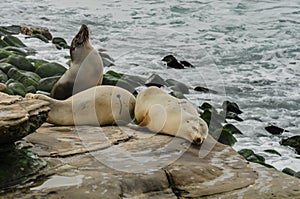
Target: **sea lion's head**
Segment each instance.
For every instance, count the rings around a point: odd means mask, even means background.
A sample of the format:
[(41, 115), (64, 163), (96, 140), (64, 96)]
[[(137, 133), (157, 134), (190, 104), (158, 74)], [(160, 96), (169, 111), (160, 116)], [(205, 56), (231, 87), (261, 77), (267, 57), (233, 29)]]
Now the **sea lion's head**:
[(205, 121), (200, 118), (194, 118), (196, 119), (187, 120), (190, 122), (186, 123), (183, 123), (182, 128), (181, 126), (182, 131), (178, 133), (181, 135), (178, 135), (190, 141), (194, 144), (197, 145), (201, 145), (208, 135), (208, 127)]
[(87, 26), (83, 24), (80, 29), (79, 31), (73, 39), (71, 44), (70, 51), (71, 59), (73, 60), (75, 56), (79, 55), (83, 52), (80, 52), (84, 49), (80, 49), (86, 47), (84, 48), (90, 47), (89, 40), (89, 31)]

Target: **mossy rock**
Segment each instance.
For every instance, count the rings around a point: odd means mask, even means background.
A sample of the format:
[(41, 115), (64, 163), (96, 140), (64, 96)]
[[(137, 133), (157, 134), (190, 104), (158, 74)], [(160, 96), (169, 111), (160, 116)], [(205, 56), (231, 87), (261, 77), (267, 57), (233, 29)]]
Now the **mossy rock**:
[(3, 48), (9, 46), (9, 44), (4, 41), (0, 38), (0, 48)]
[(25, 56), (16, 55), (12, 55), (7, 58), (7, 63), (10, 63), (11, 64), (19, 69), (29, 71), (33, 71), (31, 72), (35, 71), (35, 69), (31, 62), (24, 57)]
[(225, 118), (220, 115), (215, 111), (211, 112), (210, 110), (204, 110), (204, 111), (200, 116), (207, 124), (209, 128), (210, 133), (211, 132), (215, 132), (214, 131), (223, 127), (221, 123), (224, 122)]
[(215, 139), (221, 143), (229, 146), (233, 146), (237, 141), (236, 139), (229, 130), (222, 128), (224, 129), (218, 129), (212, 132), (212, 134), (210, 131), (210, 133)]
[(10, 95), (14, 95), (14, 91), (10, 88), (8, 87), (4, 90), (0, 92), (2, 92)]
[(33, 64), (36, 69), (43, 64), (50, 63), (48, 61), (41, 59), (34, 59), (30, 58), (28, 59), (32, 64), (33, 62)]
[(3, 83), (7, 82), (8, 78), (8, 77), (4, 72), (3, 73), (1, 69), (0, 72), (0, 83)]
[(26, 89), (22, 83), (15, 81), (17, 82), (13, 82), (7, 85), (7, 88), (11, 89), (15, 95), (19, 95), (24, 97), (26, 93)]
[(274, 168), (273, 166), (266, 163), (265, 162), (265, 158), (262, 156), (254, 153), (252, 150), (248, 149), (243, 149), (237, 152), (244, 157), (247, 161), (257, 163), (269, 168)]
[(66, 71), (67, 69), (63, 66), (57, 63), (53, 62), (49, 63), (46, 63), (39, 66), (35, 71), (35, 73), (36, 73), (42, 78), (48, 77), (55, 76), (63, 75)]
[(3, 71), (6, 75), (11, 68), (16, 68), (16, 67), (8, 63), (0, 63), (0, 70)]
[(31, 85), (31, 86), (26, 87), (25, 90), (26, 93), (36, 93), (37, 89), (36, 91), (36, 87)]
[(24, 50), (20, 48), (11, 46), (8, 46), (4, 48), (4, 50), (14, 53), (14, 54), (24, 56), (24, 57), (28, 55), (28, 53)]
[(300, 137), (298, 134), (297, 136), (293, 136), (288, 138), (283, 138), (280, 142), (280, 144), (285, 146), (289, 146), (295, 149), (298, 154), (300, 154)]
[(123, 79), (122, 80), (123, 74), (118, 73), (114, 71), (107, 71), (103, 76), (102, 86), (103, 85), (111, 85), (120, 87), (125, 89), (132, 93), (137, 93), (134, 87), (129, 83)]
[(21, 40), (14, 36), (8, 35), (9, 36), (5, 36), (3, 39), (5, 42), (11, 46), (18, 47), (23, 48), (21, 47), (26, 47), (26, 46)]
[(49, 41), (44, 35), (40, 34), (36, 34), (26, 37), (26, 39), (35, 38), (40, 40), (46, 43), (49, 43)]
[(52, 43), (55, 44), (56, 48), (60, 50), (63, 49), (69, 49), (70, 47), (67, 43), (65, 39), (59, 37), (55, 37), (52, 39)]
[(283, 169), (282, 172), (289, 175), (294, 176), (294, 175), (296, 172), (295, 171), (291, 169), (286, 167), (286, 168)]
[(34, 86), (36, 88), (40, 79), (40, 77), (36, 74), (32, 72), (24, 71), (19, 70), (15, 68), (11, 68), (8, 72), (7, 74), (10, 78), (15, 80), (21, 83), (26, 87), (30, 86)]
[(223, 109), (227, 112), (232, 112), (238, 114), (244, 113), (240, 110), (240, 109), (238, 105), (236, 104), (238, 103), (228, 101), (224, 101), (222, 105)]
[(3, 59), (8, 57), (12, 55), (13, 55), (13, 53), (4, 49), (1, 49), (0, 52), (0, 59)]
[(51, 92), (52, 89), (55, 83), (59, 80), (61, 76), (52, 76), (54, 77), (50, 77), (44, 78), (39, 81), (39, 85), (38, 85), (37, 89), (42, 91)]
[(266, 149), (268, 150), (264, 150), (264, 152), (277, 155), (280, 156), (281, 156), (281, 154), (275, 150), (271, 149)]
[(223, 129), (228, 131), (232, 133), (233, 134), (243, 134), (239, 129), (232, 124), (227, 124), (225, 125), (224, 125)]
[(20, 33), (21, 32), (20, 30), (20, 26), (16, 25), (12, 25), (10, 26), (4, 26), (0, 27), (0, 32), (4, 35), (16, 35)]

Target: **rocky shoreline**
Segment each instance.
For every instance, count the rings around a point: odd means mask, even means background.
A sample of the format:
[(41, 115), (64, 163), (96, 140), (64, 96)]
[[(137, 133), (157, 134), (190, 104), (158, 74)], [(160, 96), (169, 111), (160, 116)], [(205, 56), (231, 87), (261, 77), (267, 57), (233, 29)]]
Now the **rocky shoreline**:
[[(113, 146), (123, 147), (125, 151), (145, 151), (150, 147), (152, 151), (156, 150), (154, 146), (160, 148), (172, 139), (177, 139), (180, 147), (185, 147), (187, 143), (181, 139), (160, 135), (155, 135), (125, 127), (121, 131), (116, 127), (56, 127), (46, 124), (39, 128), (46, 120), (48, 109), (46, 102), (38, 100), (28, 100), (21, 98), (27, 93), (49, 93), (53, 85), (66, 70), (61, 64), (27, 57), (34, 54), (35, 50), (25, 45), (16, 35), (22, 33), (33, 39), (39, 39), (44, 42), (52, 42), (58, 50), (69, 47), (67, 43), (63, 38), (53, 37), (46, 28), (27, 26), (9, 26), (0, 28), (0, 87), (2, 91), (0, 103), (1, 107), (0, 121), (2, 130), (0, 142), (2, 158), (6, 163), (1, 166), (6, 169), (10, 165), (17, 165), (22, 171), (23, 166), (14, 161), (8, 154), (21, 155), (30, 169), (33, 163), (38, 165), (34, 171), (30, 170), (9, 178), (1, 173), (0, 180), (2, 195), (8, 198), (27, 198), (30, 194), (39, 197), (78, 196), (93, 197), (102, 193), (104, 198), (112, 198), (128, 197), (141, 198), (162, 197), (166, 198), (191, 197), (208, 197), (231, 198), (241, 195), (245, 198), (254, 198), (255, 190), (260, 192), (262, 198), (271, 198), (277, 196), (296, 198), (300, 195), (300, 190), (296, 187), (299, 182), (299, 171), (294, 171), (286, 167), (283, 172), (295, 177), (290, 177), (276, 170), (266, 163), (264, 158), (248, 149), (242, 149), (237, 153), (231, 147), (236, 141), (234, 135), (243, 133), (228, 121), (233, 120), (242, 121), (240, 116), (242, 112), (236, 103), (227, 101), (223, 102), (223, 110), (218, 110), (205, 101), (199, 108), (199, 114), (208, 124), (211, 137), (206, 141), (211, 145), (215, 146), (205, 158), (199, 158), (199, 150), (205, 147), (205, 143), (200, 149), (195, 146), (189, 147), (178, 160), (150, 174), (132, 174), (120, 172), (106, 166), (100, 161), (96, 161), (88, 152), (95, 151), (100, 153), (104, 150)], [(190, 88), (184, 84), (173, 79), (164, 80), (155, 73), (148, 78), (118, 73), (111, 70), (104, 74), (103, 85), (116, 85), (128, 90), (136, 95), (139, 86), (150, 86), (167, 87), (175, 97), (182, 98), (192, 89), (199, 92), (217, 92), (203, 87)], [(55, 176), (78, 177), (80, 184), (67, 184), (57, 187), (42, 186)], [(84, 146), (79, 142), (82, 138), (78, 137), (78, 130), (86, 134), (88, 140), (93, 140), (95, 131), (101, 131), (103, 140), (92, 142), (91, 148)], [(293, 147), (299, 155), (300, 140), (298, 136), (284, 138), (279, 142), (283, 145)], [(36, 163), (30, 152), (20, 152), (19, 145), (14, 142), (26, 137), (22, 143), (39, 157), (40, 163)], [(285, 130), (272, 126), (265, 129), (274, 135), (279, 135)], [(103, 56), (107, 67), (113, 63), (113, 59), (99, 51)], [(108, 182), (102, 187), (96, 186), (103, 181)], [(281, 155), (272, 149), (267, 152)], [(290, 183), (284, 188), (280, 187), (286, 182)], [(111, 176), (108, 181), (102, 176)], [(151, 153), (149, 158), (158, 157)], [(38, 183), (44, 183), (39, 190)], [(86, 168), (85, 164), (92, 165)], [(168, 62), (168, 67), (173, 67)]]

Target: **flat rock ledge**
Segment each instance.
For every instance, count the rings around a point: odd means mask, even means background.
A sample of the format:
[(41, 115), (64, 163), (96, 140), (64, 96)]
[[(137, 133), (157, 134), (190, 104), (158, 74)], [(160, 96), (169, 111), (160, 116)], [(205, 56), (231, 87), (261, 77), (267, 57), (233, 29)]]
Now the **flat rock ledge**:
[(230, 147), (220, 144), (209, 136), (202, 147), (191, 145), (183, 139), (162, 135), (155, 135), (149, 132), (131, 127), (119, 127), (115, 126), (101, 127), (80, 126), (76, 127), (63, 126), (57, 127), (46, 123), (34, 133), (25, 138), (27, 143), (32, 143), (32, 151), (48, 163), (46, 168), (40, 171), (33, 181), (23, 185), (23, 188), (0, 194), (0, 197), (9, 198), (92, 198), (110, 199), (119, 198), (226, 198), (269, 198), (300, 198), (300, 180), (282, 173), (274, 169), (267, 168), (260, 165), (248, 162)]
[(50, 109), (47, 105), (50, 103), (40, 100), (32, 99), (27, 99), (17, 96), (8, 95), (4, 93), (0, 92), (0, 143), (0, 148), (6, 148), (1, 146), (6, 145), (12, 144), (16, 141), (21, 139), (29, 134), (34, 132), (38, 128), (46, 121), (48, 113)]

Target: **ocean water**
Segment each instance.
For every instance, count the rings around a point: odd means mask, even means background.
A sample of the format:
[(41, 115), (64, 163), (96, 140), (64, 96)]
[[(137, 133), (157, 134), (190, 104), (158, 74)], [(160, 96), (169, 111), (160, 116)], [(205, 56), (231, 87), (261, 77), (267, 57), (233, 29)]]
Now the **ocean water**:
[[(110, 55), (116, 59), (116, 65), (106, 70), (111, 70), (147, 77), (154, 73), (166, 78), (173, 78), (183, 82), (192, 87), (203, 86), (219, 91), (219, 94), (205, 94), (194, 92), (186, 96), (196, 105), (201, 105), (205, 100), (220, 108), (223, 101), (228, 100), (236, 102), (244, 112), (241, 116), (244, 122), (229, 121), (240, 129), (245, 135), (237, 136), (238, 142), (233, 146), (237, 150), (248, 148), (252, 149), (257, 153), (263, 155), (268, 163), (280, 170), (286, 167), (299, 171), (300, 165), (299, 155), (291, 148), (280, 146), (279, 141), (282, 137), (295, 135), (300, 133), (300, 0), (251, 0), (233, 0), (229, 1), (217, 0), (204, 0), (200, 1), (190, 0), (115, 0), (111, 1), (105, 0), (98, 1), (90, 0), (81, 1), (77, 0), (65, 0), (57, 1), (43, 0), (37, 1), (23, 0), (17, 1), (3, 0), (1, 4), (0, 17), (1, 25), (24, 24), (48, 27), (53, 36), (62, 37), (70, 43), (82, 24), (87, 24), (91, 32), (91, 42), (95, 48), (105, 48)], [(34, 39), (24, 39), (27, 45), (39, 50), (37, 57), (62, 63), (66, 62), (64, 56), (69, 54), (67, 50), (57, 51), (53, 45), (43, 43)], [(186, 60), (192, 63), (197, 68), (182, 70), (166, 69), (161, 60), (166, 54), (173, 54), (180, 60)], [(289, 131), (279, 136), (271, 135), (263, 128), (271, 124), (279, 126)], [(276, 149), (282, 156), (265, 153), (265, 149)]]

